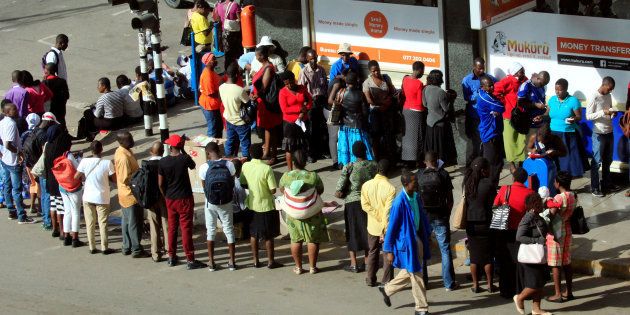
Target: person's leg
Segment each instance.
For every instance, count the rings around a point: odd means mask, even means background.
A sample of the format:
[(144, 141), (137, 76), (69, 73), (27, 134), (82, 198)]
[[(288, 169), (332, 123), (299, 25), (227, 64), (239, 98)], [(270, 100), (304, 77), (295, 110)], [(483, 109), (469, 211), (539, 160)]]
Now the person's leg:
[(226, 140), (224, 144), (224, 148), (225, 156), (228, 157), (235, 157), (238, 155), (238, 151), (236, 147), (236, 142), (238, 139), (238, 134), (236, 130), (236, 126), (230, 123), (231, 122), (226, 122)]
[(333, 164), (337, 164), (338, 162), (337, 146), (338, 138), (339, 126), (337, 125), (329, 125), (327, 127), (328, 129), (328, 133), (329, 139), (328, 143), (330, 154)]
[(500, 174), (503, 167), (503, 159), (500, 153), (500, 147), (501, 144), (498, 137), (482, 144), (482, 156), (487, 159), (490, 163), (491, 168), (490, 171), (490, 178), (492, 182), (497, 187), (500, 179)]
[(265, 242), (265, 246), (268, 259), (268, 266), (273, 266), (275, 263), (275, 256), (274, 239), (272, 238), (270, 239), (266, 239)]
[(219, 207), (218, 215), (222, 225), (222, 229), (227, 241), (228, 245), (229, 264), (234, 266), (235, 262), (235, 244), (234, 221), (233, 214), (232, 203), (228, 203)]
[(214, 242), (216, 234), (216, 229), (218, 214), (215, 206), (205, 201), (204, 213), (205, 215), (205, 221), (207, 233), (207, 239), (208, 259), (209, 257), (208, 265), (213, 269), (215, 264), (214, 261)]
[(11, 189), (11, 193), (14, 206), (17, 212), (18, 221), (21, 222), (27, 219), (27, 215), (25, 210), (23, 206), (23, 199), (22, 192), (23, 188), (22, 181), (22, 168), (20, 165), (12, 166), (3, 165), (9, 169), (10, 175)]
[(471, 263), (470, 266), (470, 271), (472, 279), (472, 289), (476, 290), (478, 287), (478, 273), (477, 264)]
[(448, 227), (448, 223), (443, 220), (435, 219), (431, 220), (431, 224), (440, 249), (441, 254), (442, 276), (445, 288), (450, 289), (454, 288), (454, 281), (452, 272), (453, 268), (451, 252), (450, 247), (450, 231)]
[(168, 243), (168, 218), (167, 211), (164, 199), (162, 199), (157, 203), (157, 207), (159, 211), (160, 233), (161, 245), (160, 251), (163, 253), (167, 253), (169, 244)]
[(206, 135), (209, 137), (213, 137), (214, 129), (214, 118), (212, 112), (203, 108), (201, 109), (207, 124), (207, 130)]
[(17, 215), (13, 201), (12, 192), (12, 187), (11, 176), (10, 171), (8, 166), (2, 162), (2, 171), (3, 175), (2, 177), (3, 191), (4, 203), (8, 210), (11, 217), (17, 218)]
[(223, 123), (221, 114), (219, 109), (211, 111), (213, 118), (213, 137), (216, 138), (222, 138), (223, 136)]
[[(381, 279), (381, 283), (383, 284), (387, 283), (393, 279), (393, 275), (394, 269), (392, 265), (392, 262), (387, 259), (386, 254), (385, 252), (382, 253), (383, 261), (383, 274)], [(426, 268), (424, 264), (423, 266), (423, 270), (427, 269)]]
[(397, 275), (390, 281), (384, 285), (384, 291), (387, 296), (391, 296), (403, 290), (411, 281), (412, 274), (410, 274), (406, 269), (401, 269)]
[(131, 248), (133, 253), (136, 254), (143, 252), (143, 248), (141, 244), (142, 231), (143, 223), (143, 215), (144, 209), (137, 204), (136, 204), (131, 207), (131, 211), (132, 211), (129, 223), (129, 234), (131, 242)]
[(560, 267), (559, 267), (553, 266), (555, 267), (551, 267), (552, 271), (552, 275), (554, 286), (554, 293), (556, 293), (552, 296), (548, 298), (551, 300), (555, 300), (561, 298), (561, 272)]
[(564, 294), (563, 294), (565, 298), (572, 298), (573, 296), (572, 292), (573, 292), (572, 282), (573, 280), (573, 273), (572, 266), (573, 265), (569, 264), (562, 267), (565, 275), (566, 290)]
[[(238, 139), (240, 143), (241, 154), (244, 158), (245, 157), (249, 158), (249, 148), (251, 144), (251, 129), (249, 125), (242, 125), (240, 126), (236, 126), (236, 131), (238, 135)], [(237, 155), (235, 152), (235, 156)]]
[(127, 255), (131, 253), (131, 249), (132, 243), (130, 235), (129, 224), (133, 211), (132, 207), (123, 207), (122, 210), (122, 216), (121, 220), (122, 230), (122, 237), (123, 241), (122, 250), (123, 254)]
[(160, 223), (158, 217), (157, 210), (154, 206), (153, 208), (146, 209), (147, 213), (147, 221), (149, 222), (150, 234), (150, 240), (151, 244), (150, 248), (152, 259), (157, 262), (161, 257), (161, 254), (159, 253), (160, 241), (160, 236), (159, 225)]
[(422, 278), (422, 272), (417, 272), (411, 274), (409, 278), (411, 283), (411, 289), (412, 295), (414, 299), (415, 305), (415, 312), (424, 312), (428, 311), (428, 304), (426, 294), (426, 288), (424, 282)]
[(317, 264), (319, 251), (319, 247), (320, 247), (319, 243), (308, 243), (307, 246), (308, 255), (310, 268), (311, 270), (316, 269), (317, 269)]
[(375, 285), (376, 281), (376, 276), (379, 266), (379, 258), (380, 254), (379, 241), (379, 236), (374, 236), (368, 233), (368, 245), (369, 247), (366, 264), (367, 269), (366, 276), (365, 280), (368, 285), (371, 286)]
[(194, 199), (190, 197), (189, 198), (181, 200), (180, 219), (180, 225), (182, 232), (182, 240), (183, 248), (188, 262), (194, 261), (194, 245), (192, 240), (193, 230), (194, 203)]
[(52, 226), (50, 210), (50, 196), (47, 189), (47, 183), (45, 177), (39, 177), (40, 189), (40, 197), (41, 195), (40, 205), (42, 214), (43, 224), (44, 229), (49, 230), (47, 229), (52, 229)]
[(83, 205), (84, 213), (84, 217), (85, 221), (87, 238), (90, 251), (96, 250), (95, 239), (95, 231), (96, 219), (95, 221), (96, 213), (96, 205), (88, 202), (84, 202), (84, 207)]
[(99, 229), (101, 244), (101, 251), (105, 251), (109, 249), (108, 244), (108, 218), (110, 210), (110, 205), (109, 204), (105, 205), (94, 205), (98, 218)]
[(350, 263), (350, 267), (357, 267), (356, 252), (354, 251), (349, 250), (348, 253), (349, 253)]
[(602, 170), (601, 189), (610, 192), (610, 188), (613, 187), (610, 174), (610, 167), (612, 163), (613, 157), (613, 153), (614, 137), (612, 133), (608, 134), (602, 136), (602, 140), (600, 144), (601, 148), (601, 158)]
[(593, 157), (591, 161), (591, 192), (597, 191), (601, 191), (600, 181), (599, 174), (599, 170), (602, 160), (600, 140), (603, 136), (596, 133), (593, 133), (592, 138), (592, 145)]
[(270, 147), (271, 146), (273, 141), (271, 141), (272, 135), (272, 133), (270, 129), (264, 129), (264, 134), (263, 159), (266, 159), (275, 158), (275, 156), (271, 156), (272, 151)]
[(544, 293), (542, 288), (539, 288), (535, 290), (535, 292), (532, 297), (532, 313), (535, 313), (540, 314), (545, 312), (541, 309), (541, 301)]
[(168, 257), (172, 259), (176, 258), (177, 244), (178, 231), (179, 225), (179, 215), (176, 209), (176, 201), (167, 199), (166, 202), (166, 206), (168, 214)]
[[(68, 193), (62, 190), (61, 195), (61, 196), (65, 211), (64, 213), (65, 213), (63, 220), (63, 229), (65, 233), (64, 237), (65, 237), (66, 240), (71, 239), (72, 227), (71, 225), (72, 221), (73, 213), (70, 208), (71, 208), (71, 203), (69, 200)], [(70, 246), (70, 243), (66, 244)]]
[(524, 301), (527, 299), (533, 298), (537, 293), (537, 289), (528, 288), (524, 288), (517, 296), (516, 301), (517, 305), (520, 309), (524, 309)]
[(295, 243), (291, 243), (291, 254), (296, 266), (299, 270), (302, 270), (302, 242), (297, 242)]
[(259, 255), (258, 241), (256, 237), (252, 236), (250, 236), (250, 244), (252, 253), (253, 261), (253, 265), (256, 267), (260, 266), (259, 265), (259, 258), (258, 253)]
[(493, 285), (493, 276), (494, 274), (493, 265), (489, 263), (484, 266), (484, 270), (486, 275), (487, 284), (488, 288), (488, 292), (494, 293), (495, 288)]

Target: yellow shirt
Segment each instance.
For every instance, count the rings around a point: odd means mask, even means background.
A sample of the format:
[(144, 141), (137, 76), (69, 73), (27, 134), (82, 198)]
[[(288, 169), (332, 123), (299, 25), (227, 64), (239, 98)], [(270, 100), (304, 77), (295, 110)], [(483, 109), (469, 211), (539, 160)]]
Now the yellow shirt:
[(387, 177), (377, 174), (373, 179), (364, 183), (361, 190), (361, 202), (362, 208), (368, 215), (367, 229), (369, 234), (375, 236), (379, 236), (384, 235), (388, 225), (389, 215), (396, 192), (395, 187), (389, 182)]
[(114, 161), (115, 170), (117, 181), (118, 196), (121, 207), (126, 208), (133, 206), (137, 202), (131, 191), (130, 185), (130, 181), (133, 173), (139, 169), (139, 166), (132, 152), (122, 147), (118, 147), (115, 152)]
[(202, 45), (212, 44), (213, 36), (212, 30), (207, 36), (202, 31), (206, 30), (211, 29), (211, 25), (207, 18), (199, 13), (194, 11), (190, 19), (190, 23), (192, 30), (195, 34), (194, 36), (196, 44), (204, 44)]
[(271, 191), (277, 188), (276, 180), (272, 168), (263, 161), (256, 159), (252, 159), (252, 160), (243, 164), (240, 179), (240, 183), (248, 187), (249, 193), (246, 200), (246, 204), (249, 209), (258, 212), (267, 212), (275, 209), (274, 195)]
[(298, 79), (303, 66), (300, 65), (299, 61), (295, 60), (293, 60), (289, 62), (286, 68), (289, 71), (293, 72), (295, 76), (296, 80)]

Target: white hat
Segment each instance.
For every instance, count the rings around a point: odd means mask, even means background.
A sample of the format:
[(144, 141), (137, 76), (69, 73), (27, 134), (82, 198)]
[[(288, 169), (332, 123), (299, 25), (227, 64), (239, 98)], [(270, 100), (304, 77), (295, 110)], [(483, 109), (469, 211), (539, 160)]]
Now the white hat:
[(341, 45), (340, 43), (337, 53), (339, 54), (346, 53), (353, 54), (351, 45), (348, 43), (342, 43)]
[(36, 113), (31, 113), (26, 117), (26, 121), (28, 125), (28, 129), (32, 129), (40, 123), (41, 119)]
[(56, 117), (53, 113), (49, 112), (47, 112), (42, 115), (42, 120), (45, 121), (54, 121), (55, 123), (59, 123)]
[(262, 36), (259, 43), (258, 43), (256, 47), (267, 46), (273, 46), (275, 47), (270, 36)]
[(508, 74), (510, 75), (514, 75), (515, 74), (523, 68), (523, 67), (520, 63), (516, 62), (514, 62), (509, 66), (508, 70)]

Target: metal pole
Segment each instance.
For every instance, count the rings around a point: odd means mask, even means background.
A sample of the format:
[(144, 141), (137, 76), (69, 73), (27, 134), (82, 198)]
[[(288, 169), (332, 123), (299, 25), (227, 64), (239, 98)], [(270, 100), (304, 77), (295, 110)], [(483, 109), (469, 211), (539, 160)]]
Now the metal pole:
[(191, 48), (192, 52), (191, 57), (191, 87), (194, 94), (194, 103), (197, 107), (199, 105), (198, 101), (199, 97), (198, 88), (198, 77), (199, 79), (197, 60), (197, 55), (195, 49), (196, 44), (194, 40), (194, 33), (192, 32), (190, 33), (191, 41)]
[[(139, 59), (142, 81), (148, 82), (147, 55), (145, 30), (140, 29), (138, 35), (139, 55)], [(150, 103), (145, 103), (141, 92), (139, 102), (144, 114), (144, 120), (145, 136), (153, 136), (152, 121), (151, 112), (149, 107)]]
[(161, 141), (164, 142), (169, 136), (169, 131), (167, 117), (167, 107), (165, 97), (165, 89), (164, 82), (162, 64), (161, 43), (161, 39), (158, 28), (158, 33), (151, 33), (151, 42), (152, 46), (156, 88), (156, 103), (158, 111)]

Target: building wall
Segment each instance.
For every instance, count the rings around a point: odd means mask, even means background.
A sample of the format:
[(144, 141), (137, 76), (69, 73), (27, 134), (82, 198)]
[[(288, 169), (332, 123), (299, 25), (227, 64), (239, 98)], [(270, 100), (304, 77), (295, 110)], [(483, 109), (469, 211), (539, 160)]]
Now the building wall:
[(302, 32), (301, 5), (301, 0), (255, 0), (251, 1), (243, 1), (256, 6), (256, 12), (257, 34), (258, 39), (265, 35), (271, 36), (275, 40), (279, 42), (284, 50), (288, 52), (289, 56), (288, 60), (294, 59), (300, 49), (303, 45)]

